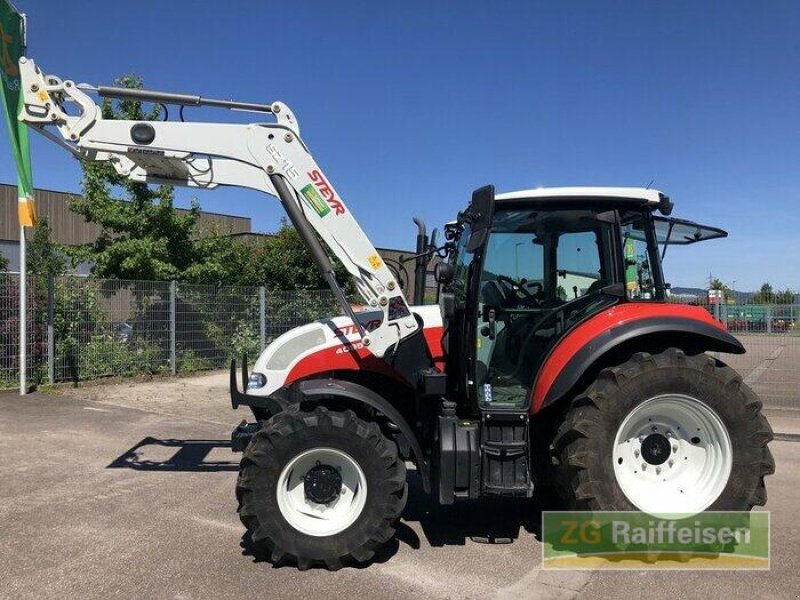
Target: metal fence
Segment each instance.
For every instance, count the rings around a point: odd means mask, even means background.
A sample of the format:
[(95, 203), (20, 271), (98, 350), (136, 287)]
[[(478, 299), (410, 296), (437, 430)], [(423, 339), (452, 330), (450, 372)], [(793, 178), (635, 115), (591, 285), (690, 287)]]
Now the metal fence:
[[(104, 280), (80, 277), (60, 277), (28, 285), (28, 343), (27, 378), (30, 383), (77, 381), (112, 376), (129, 376), (144, 373), (173, 373), (224, 368), (232, 358), (245, 353), (254, 358), (273, 338), (300, 324), (337, 313), (335, 299), (330, 291), (275, 291), (260, 287), (239, 287), (144, 281)], [(0, 274), (0, 386), (8, 388), (19, 384), (19, 274)]]
[[(107, 280), (79, 277), (61, 277), (43, 281), (32, 277), (28, 285), (28, 330), (26, 372), (29, 383), (77, 381), (112, 376), (129, 376), (142, 373), (181, 373), (226, 367), (230, 359), (246, 353), (254, 358), (271, 340), (292, 328), (340, 312), (331, 291), (279, 291), (258, 287), (227, 287), (166, 282)], [(673, 297), (670, 301), (698, 304), (722, 321), (747, 349), (745, 355), (724, 355), (719, 358), (740, 372), (769, 408), (800, 408), (800, 298), (793, 296), (791, 304), (757, 303), (760, 298), (738, 295), (736, 304), (711, 304), (703, 297)], [(19, 385), (19, 274), (0, 273), (0, 387), (11, 388)]]
[[(18, 274), (0, 272), (0, 388), (18, 387), (20, 382), (20, 350), (19, 346), (20, 332), (20, 278)], [(27, 337), (25, 367), (29, 377), (35, 373), (45, 357), (46, 348), (43, 333), (43, 315), (36, 308), (46, 305), (39, 290), (29, 284), (27, 288), (27, 329), (29, 333)]]
[(739, 293), (735, 303), (709, 303), (706, 298), (682, 299), (675, 300), (700, 305), (725, 324), (731, 333), (736, 336), (746, 349), (747, 353), (740, 355), (729, 354), (718, 356), (721, 360), (739, 372), (745, 381), (759, 396), (767, 407), (774, 409), (800, 409), (800, 303), (797, 295), (792, 295), (791, 303), (779, 304), (765, 303), (756, 295), (749, 296)]

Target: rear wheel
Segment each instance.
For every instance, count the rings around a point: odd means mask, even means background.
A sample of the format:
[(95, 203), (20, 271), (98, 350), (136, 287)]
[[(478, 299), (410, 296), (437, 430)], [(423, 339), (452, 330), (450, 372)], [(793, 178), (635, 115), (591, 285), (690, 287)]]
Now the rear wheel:
[(256, 434), (244, 453), (237, 485), (240, 518), (249, 531), (255, 545), (270, 555), (273, 562), (294, 561), (301, 569), (320, 564), (334, 570), (347, 563), (369, 561), (378, 548), (393, 537), (395, 524), (405, 505), (406, 476), (405, 465), (398, 455), (396, 444), (385, 437), (377, 425), (360, 420), (352, 411), (335, 412), (319, 406), (310, 412), (291, 407), (268, 420), (263, 429)]
[(694, 514), (707, 510), (748, 510), (767, 501), (763, 477), (774, 472), (774, 462), (767, 446), (772, 437), (772, 430), (761, 412), (761, 403), (736, 372), (719, 364), (708, 355), (687, 356), (680, 350), (670, 349), (658, 355), (639, 353), (623, 365), (604, 370), (593, 384), (571, 405), (554, 439), (560, 488), (572, 507), (583, 510), (639, 510), (653, 514), (674, 513)]

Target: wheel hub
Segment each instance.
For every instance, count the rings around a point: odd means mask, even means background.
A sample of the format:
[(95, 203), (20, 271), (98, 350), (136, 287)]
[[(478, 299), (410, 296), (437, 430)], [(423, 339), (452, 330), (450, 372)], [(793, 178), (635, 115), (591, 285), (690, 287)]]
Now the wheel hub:
[(366, 476), (356, 460), (344, 451), (329, 447), (314, 447), (299, 454), (287, 462), (278, 479), (276, 489), (276, 498), (280, 513), (290, 526), (303, 534), (321, 537), (334, 535), (350, 527), (360, 516), (365, 506), (368, 492)]
[(672, 452), (670, 441), (666, 436), (660, 433), (652, 433), (646, 437), (641, 446), (641, 454), (643, 459), (652, 466), (660, 465), (666, 462)]
[(696, 398), (678, 393), (655, 396), (633, 408), (619, 426), (614, 440), (612, 456), (614, 473), (617, 483), (630, 502), (639, 510), (652, 514), (696, 514), (705, 510), (719, 497), (726, 485), (732, 469), (732, 445), (726, 427), (713, 410)]
[(342, 486), (342, 477), (338, 470), (329, 465), (320, 464), (311, 468), (303, 478), (305, 498), (319, 504), (329, 504), (341, 494)]

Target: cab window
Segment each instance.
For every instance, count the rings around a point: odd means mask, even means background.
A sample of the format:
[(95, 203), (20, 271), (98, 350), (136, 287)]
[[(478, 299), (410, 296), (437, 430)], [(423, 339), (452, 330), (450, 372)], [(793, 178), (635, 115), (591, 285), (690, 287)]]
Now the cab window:
[(630, 300), (651, 300), (659, 298), (656, 276), (656, 270), (658, 263), (658, 255), (654, 244), (648, 243), (652, 238), (649, 222), (642, 213), (630, 213), (623, 216), (621, 231), (622, 250), (624, 270), (624, 276), (627, 295)]

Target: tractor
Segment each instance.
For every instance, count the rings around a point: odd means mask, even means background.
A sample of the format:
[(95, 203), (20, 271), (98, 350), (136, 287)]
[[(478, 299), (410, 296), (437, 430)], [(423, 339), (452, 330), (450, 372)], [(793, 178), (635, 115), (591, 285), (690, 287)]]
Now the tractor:
[[(775, 471), (768, 445), (773, 436), (757, 397), (718, 354), (745, 352), (744, 346), (702, 307), (671, 303), (661, 265), (667, 247), (727, 236), (720, 229), (670, 217), (673, 206), (668, 196), (654, 189), (593, 187), (540, 188), (497, 195), (491, 185), (475, 190), (468, 205), (444, 230), (445, 243), (438, 247), (420, 225), (415, 262), (415, 294), (411, 302), (303, 141), (295, 114), (282, 102), (263, 104), (206, 98), (195, 95), (87, 85), (45, 74), (28, 57), (20, 60), (23, 102), (19, 118), (84, 161), (105, 161), (130, 180), (211, 189), (235, 185), (277, 197), (336, 297), (342, 314), (294, 328), (269, 344), (252, 367), (231, 365), (230, 392), (233, 408), (250, 407), (253, 419), (234, 428), (231, 446), (242, 455), (236, 490), (239, 516), (254, 542), (275, 561), (337, 569), (346, 564), (368, 562), (393, 536), (408, 497), (407, 468), (415, 468), (426, 493), (443, 506), (488, 497), (530, 498), (539, 490), (556, 487), (568, 508), (590, 511), (641, 511), (655, 515), (691, 515), (709, 510), (746, 511), (767, 501), (764, 478)], [(183, 120), (150, 122), (106, 120), (93, 96), (197, 107), (206, 106), (271, 115), (275, 121), (246, 124)], [(329, 253), (340, 259), (367, 308), (356, 313), (335, 276)], [(434, 253), (441, 257), (435, 269), (439, 303), (424, 305), (425, 272)]]

